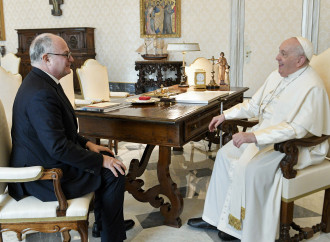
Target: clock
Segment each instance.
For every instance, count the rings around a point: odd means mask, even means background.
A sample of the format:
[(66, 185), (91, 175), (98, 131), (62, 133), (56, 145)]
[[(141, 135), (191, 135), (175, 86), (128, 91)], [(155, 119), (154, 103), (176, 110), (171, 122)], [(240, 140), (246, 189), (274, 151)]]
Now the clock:
[(195, 70), (194, 80), (195, 84), (195, 88), (204, 88), (202, 89), (206, 88), (206, 71), (201, 69), (196, 69), (198, 70)]

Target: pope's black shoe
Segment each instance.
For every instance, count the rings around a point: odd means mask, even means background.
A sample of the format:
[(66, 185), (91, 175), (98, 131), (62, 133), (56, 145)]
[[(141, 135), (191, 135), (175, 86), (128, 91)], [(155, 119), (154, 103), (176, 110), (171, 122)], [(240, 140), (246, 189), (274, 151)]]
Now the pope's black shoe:
[(197, 228), (208, 229), (212, 229), (216, 230), (218, 229), (214, 226), (206, 222), (200, 217), (198, 218), (193, 218), (189, 219), (187, 224), (193, 227)]
[[(97, 238), (101, 236), (101, 228), (100, 230), (98, 226), (95, 222), (93, 225), (92, 232), (92, 236), (95, 238)], [(127, 220), (124, 220), (125, 231), (126, 231), (132, 228), (135, 224), (135, 222), (131, 219)]]
[(220, 231), (219, 231), (218, 235), (220, 239), (222, 239), (224, 241), (229, 241), (236, 240), (238, 239), (224, 232)]

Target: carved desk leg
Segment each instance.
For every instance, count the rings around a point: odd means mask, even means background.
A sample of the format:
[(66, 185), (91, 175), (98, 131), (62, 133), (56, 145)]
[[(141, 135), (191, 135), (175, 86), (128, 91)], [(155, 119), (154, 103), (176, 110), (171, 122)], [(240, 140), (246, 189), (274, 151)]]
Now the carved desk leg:
[[(171, 162), (171, 147), (159, 146), (159, 160), (157, 166), (157, 172), (159, 183), (146, 191), (142, 189), (144, 182), (142, 179), (135, 179), (143, 174), (149, 161), (150, 156), (155, 146), (153, 145), (147, 145), (140, 163), (136, 158), (132, 160), (130, 165), (129, 172), (126, 177), (126, 190), (133, 195), (134, 198), (141, 202), (149, 202), (153, 207), (158, 208), (160, 207), (160, 211), (165, 218), (164, 224), (174, 227), (179, 227), (182, 225), (180, 217), (179, 217), (183, 209), (183, 200), (181, 194), (180, 194), (176, 184), (172, 180), (169, 171), (169, 166)], [(160, 194), (164, 195), (170, 199), (170, 203), (165, 203), (163, 198), (159, 197)]]
[(165, 224), (174, 227), (181, 227), (182, 223), (180, 217), (179, 217), (182, 212), (183, 208), (183, 199), (176, 185), (171, 178), (169, 171), (169, 166), (171, 162), (171, 147), (159, 146), (159, 160), (157, 166), (157, 173), (161, 188), (160, 192), (169, 198), (170, 203), (163, 203), (160, 210), (165, 218)]

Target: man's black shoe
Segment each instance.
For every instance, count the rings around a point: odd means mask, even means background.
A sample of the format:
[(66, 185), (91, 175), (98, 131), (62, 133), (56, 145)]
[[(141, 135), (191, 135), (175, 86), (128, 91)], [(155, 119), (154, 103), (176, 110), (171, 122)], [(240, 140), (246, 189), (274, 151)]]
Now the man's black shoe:
[(131, 229), (135, 224), (135, 222), (131, 219), (127, 220), (125, 220), (124, 223), (125, 227), (125, 231), (127, 231)]
[[(98, 227), (96, 223), (94, 222), (92, 230), (92, 237), (97, 238), (99, 238), (101, 235), (101, 231)], [(124, 221), (125, 231), (126, 231), (132, 228), (135, 224), (135, 222), (131, 219), (127, 220)]]
[(100, 237), (100, 233), (101, 231), (98, 227), (98, 225), (94, 222), (92, 229), (92, 237), (96, 238)]
[(189, 219), (187, 224), (193, 227), (197, 228), (208, 229), (212, 229), (216, 230), (218, 229), (214, 226), (206, 222), (200, 217), (199, 218), (195, 218)]
[(238, 239), (224, 232), (220, 231), (219, 231), (218, 235), (220, 239), (222, 239), (224, 241), (229, 241), (236, 240)]

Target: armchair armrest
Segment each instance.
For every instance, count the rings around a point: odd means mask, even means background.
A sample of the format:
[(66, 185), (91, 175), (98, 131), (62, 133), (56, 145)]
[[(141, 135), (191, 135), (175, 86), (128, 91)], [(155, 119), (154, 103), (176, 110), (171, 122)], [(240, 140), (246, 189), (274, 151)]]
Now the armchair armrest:
[(41, 176), (40, 180), (53, 180), (54, 191), (56, 196), (59, 203), (59, 205), (56, 212), (58, 217), (66, 216), (66, 211), (68, 207), (68, 203), (66, 198), (63, 192), (61, 187), (60, 180), (62, 178), (63, 174), (62, 170), (57, 168), (52, 168), (54, 169), (45, 169), (42, 176)]
[(34, 166), (32, 167), (0, 167), (0, 182), (21, 182), (19, 183), (25, 182), (29, 182), (39, 180), (53, 180), (54, 191), (59, 204), (57, 208), (57, 216), (61, 217), (66, 215), (66, 211), (68, 207), (67, 200), (63, 192), (61, 187), (60, 180), (63, 175), (62, 170), (57, 168), (51, 169), (45, 169), (41, 166)]
[(317, 145), (323, 142), (329, 138), (330, 136), (328, 135), (322, 135), (321, 137), (311, 136), (313, 137), (298, 139), (294, 139), (279, 143), (275, 144), (274, 147), (275, 150), (286, 154), (284, 158), (281, 160), (280, 167), (285, 178), (290, 179), (295, 177), (297, 173), (298, 172), (292, 168), (297, 164), (299, 151), (298, 153), (298, 146), (305, 147), (309, 147)]
[(0, 181), (3, 182), (25, 182), (38, 180), (42, 175), (43, 171), (43, 167), (41, 166), (35, 166), (31, 167), (0, 167)]
[(246, 128), (250, 128), (258, 124), (258, 120), (249, 121), (247, 120), (226, 120), (221, 124), (220, 129), (224, 132), (223, 137), (223, 144), (225, 144), (229, 142), (234, 134), (239, 132), (238, 127), (239, 126), (243, 128), (243, 132), (244, 132), (248, 129)]

